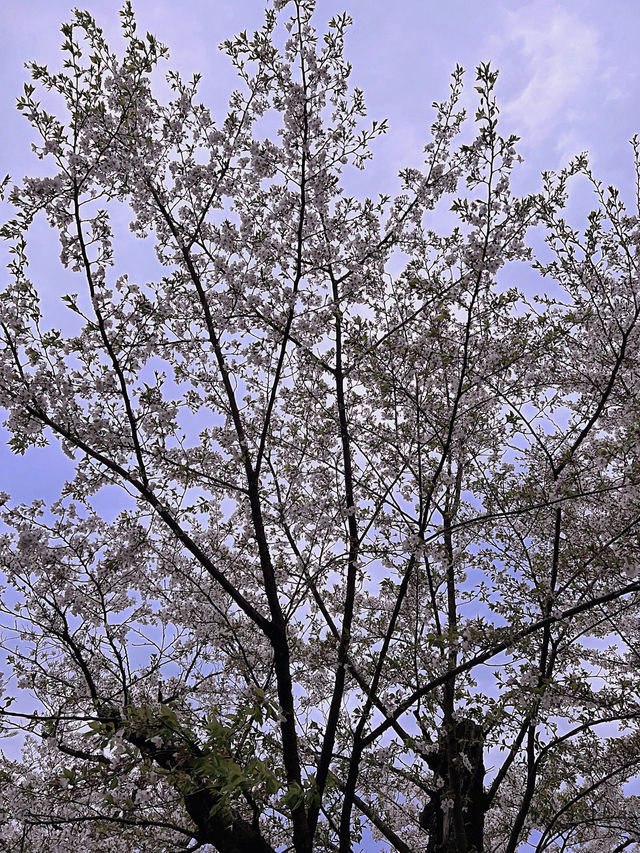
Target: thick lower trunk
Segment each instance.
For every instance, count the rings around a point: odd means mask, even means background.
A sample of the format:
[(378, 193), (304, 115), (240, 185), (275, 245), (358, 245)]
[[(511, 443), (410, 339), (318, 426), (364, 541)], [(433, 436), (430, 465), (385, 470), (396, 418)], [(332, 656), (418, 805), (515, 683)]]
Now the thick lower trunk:
[(223, 796), (212, 786), (204, 784), (194, 766), (194, 760), (202, 758), (203, 754), (197, 746), (193, 745), (188, 749), (185, 744), (165, 743), (159, 746), (154, 743), (148, 730), (143, 733), (136, 731), (134, 727), (124, 726), (119, 710), (106, 705), (101, 708), (102, 722), (113, 732), (124, 727), (126, 740), (165, 770), (174, 771), (179, 768), (192, 785), (185, 782), (174, 786), (182, 797), (187, 812), (195, 825), (194, 838), (201, 844), (211, 844), (218, 853), (276, 853), (275, 849), (263, 838), (258, 827), (251, 824), (223, 802)]
[(482, 728), (472, 720), (464, 719), (459, 721), (448, 731), (442, 732), (438, 742), (438, 750), (429, 757), (429, 765), (434, 772), (437, 791), (425, 806), (420, 817), (420, 825), (429, 835), (426, 853), (483, 853), (484, 818), (486, 807), (483, 785), (484, 773), (483, 755), (484, 737)]
[(184, 801), (186, 810), (198, 828), (197, 839), (202, 844), (210, 844), (220, 853), (275, 853), (274, 849), (250, 823), (232, 813), (229, 808), (211, 812), (216, 803), (216, 797), (207, 791), (184, 795)]

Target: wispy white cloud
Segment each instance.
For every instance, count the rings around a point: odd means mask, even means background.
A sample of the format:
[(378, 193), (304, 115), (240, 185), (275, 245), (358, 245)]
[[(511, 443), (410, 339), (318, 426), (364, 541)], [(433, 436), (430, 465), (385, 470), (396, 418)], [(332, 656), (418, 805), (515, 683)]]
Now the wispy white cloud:
[[(558, 124), (566, 125), (567, 113), (587, 95), (596, 81), (601, 53), (598, 30), (558, 4), (544, 0), (521, 6), (517, 11), (507, 11), (499, 45), (502, 63), (520, 70), (525, 84), (512, 98), (502, 105), (503, 115), (513, 127), (529, 136), (533, 134), (539, 139), (551, 133)], [(566, 132), (562, 147), (567, 145)]]

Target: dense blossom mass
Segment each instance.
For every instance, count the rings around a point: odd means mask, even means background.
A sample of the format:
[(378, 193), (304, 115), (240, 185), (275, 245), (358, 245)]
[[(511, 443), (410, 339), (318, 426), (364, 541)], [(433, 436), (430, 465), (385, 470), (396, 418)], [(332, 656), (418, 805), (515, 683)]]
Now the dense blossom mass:
[[(633, 779), (640, 770), (640, 308), (638, 195), (631, 215), (615, 189), (602, 187), (582, 154), (559, 173), (544, 173), (540, 191), (520, 198), (509, 189), (518, 138), (501, 135), (491, 67), (478, 67), (475, 123), (460, 109), (463, 69), (454, 69), (449, 98), (437, 104), (422, 167), (402, 170), (400, 193), (363, 199), (348, 195), (350, 169), (364, 169), (385, 122), (370, 122), (342, 51), (349, 16), (336, 16), (320, 36), (312, 22), (314, 0), (278, 0), (266, 10), (263, 29), (223, 42), (240, 80), (221, 122), (198, 100), (197, 84), (169, 71), (170, 95), (163, 101), (152, 92), (167, 51), (153, 36), (139, 37), (129, 2), (121, 13), (126, 51), (114, 54), (90, 13), (78, 12), (62, 29), (64, 62), (57, 72), (34, 63), (18, 107), (34, 127), (46, 175), (3, 184), (15, 213), (1, 230), (12, 251), (8, 283), (0, 297), (0, 397), (14, 453), (56, 443), (72, 461), (74, 473), (54, 503), (20, 504), (1, 494), (2, 644), (7, 657), (0, 721), (4, 735), (19, 732), (23, 755), (0, 762), (0, 848), (14, 853), (218, 851), (224, 853), (395, 851), (402, 853), (640, 852), (640, 805)], [(59, 237), (61, 273), (39, 281), (29, 279), (28, 228), (41, 214)], [(150, 281), (133, 281), (115, 237), (124, 214), (135, 237), (154, 242), (158, 263)], [(576, 174), (592, 187), (594, 209), (580, 228), (565, 219), (569, 184)]]

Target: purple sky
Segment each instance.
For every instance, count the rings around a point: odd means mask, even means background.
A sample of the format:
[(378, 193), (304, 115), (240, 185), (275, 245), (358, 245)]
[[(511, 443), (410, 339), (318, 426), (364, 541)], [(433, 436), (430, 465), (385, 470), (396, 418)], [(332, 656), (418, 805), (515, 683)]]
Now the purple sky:
[[(595, 170), (606, 183), (616, 183), (630, 201), (632, 192), (632, 159), (628, 140), (640, 127), (640, 64), (636, 58), (640, 38), (640, 4), (626, 0), (571, 0), (567, 2), (500, 0), (480, 4), (477, 0), (395, 0), (319, 0), (316, 19), (319, 29), (334, 14), (346, 8), (355, 20), (347, 41), (347, 55), (354, 67), (352, 82), (364, 89), (371, 118), (389, 118), (390, 132), (376, 143), (374, 160), (353, 190), (371, 194), (395, 190), (397, 171), (405, 165), (418, 165), (432, 115), (430, 104), (447, 96), (450, 73), (457, 61), (468, 70), (467, 102), (472, 104), (474, 67), (486, 59), (501, 71), (498, 90), (505, 132), (521, 134), (520, 152), (526, 159), (517, 179), (517, 189), (535, 190), (541, 168), (559, 169), (574, 153), (588, 149)], [(135, 0), (140, 32), (152, 31), (171, 48), (170, 64), (188, 76), (195, 71), (203, 72), (202, 94), (215, 115), (221, 115), (235, 80), (227, 59), (216, 50), (221, 40), (245, 28), (256, 29), (262, 22), (264, 0), (199, 0), (177, 4), (168, 0)], [(30, 154), (31, 129), (13, 106), (26, 78), (23, 62), (31, 58), (55, 68), (59, 60), (60, 24), (69, 18), (69, 0), (5, 0), (4, 24), (0, 39), (0, 107), (5, 131), (0, 169), (18, 179), (43, 167)], [(6, 434), (0, 433), (0, 488), (24, 499), (53, 496), (70, 471), (67, 460), (46, 450), (29, 452), (25, 458), (12, 458), (5, 445)], [(31, 240), (32, 276), (38, 286), (64, 274), (59, 270), (57, 242), (39, 222)], [(119, 39), (119, 0), (94, 0), (88, 6), (113, 44)], [(0, 205), (2, 220), (9, 212), (5, 205)]]
[[(570, 0), (566, 2), (499, 0), (481, 4), (475, 0), (395, 0), (318, 0), (317, 25), (346, 8), (354, 20), (347, 49), (354, 66), (353, 80), (365, 89), (372, 116), (388, 116), (392, 130), (383, 148), (387, 169), (391, 174), (419, 150), (424, 140), (423, 129), (431, 101), (444, 95), (448, 76), (456, 61), (472, 72), (479, 61), (489, 60), (501, 70), (500, 94), (506, 123), (525, 138), (524, 153), (533, 166), (552, 168), (563, 162), (569, 154), (587, 147), (594, 154), (594, 163), (614, 177), (626, 139), (639, 129), (640, 64), (637, 59), (637, 46), (640, 41), (640, 4), (626, 0)], [(262, 21), (263, 0), (216, 0), (176, 3), (169, 0), (135, 0), (140, 30), (150, 30), (171, 47), (172, 64), (186, 74), (202, 70), (213, 100), (219, 103), (229, 88), (228, 60), (217, 53), (218, 42), (239, 30), (256, 28)], [(13, 114), (12, 104), (24, 77), (22, 63), (27, 58), (56, 63), (59, 24), (68, 18), (71, 5), (67, 0), (7, 0), (1, 37), (2, 111), (8, 133), (8, 163), (18, 175), (29, 166), (24, 157), (28, 123)], [(117, 35), (119, 0), (95, 0), (87, 5), (109, 37)]]
[[(640, 4), (634, 0), (534, 0), (525, 3), (518, 0), (394, 0), (319, 0), (316, 21), (319, 28), (334, 14), (346, 9), (355, 21), (347, 41), (347, 55), (354, 67), (352, 82), (364, 89), (371, 118), (389, 118), (390, 132), (374, 148), (376, 157), (361, 180), (362, 193), (394, 192), (399, 168), (419, 163), (431, 117), (430, 102), (446, 98), (450, 72), (457, 62), (468, 70), (468, 101), (472, 103), (473, 70), (480, 61), (488, 60), (501, 71), (498, 93), (506, 133), (521, 134), (520, 152), (526, 161), (518, 176), (518, 189), (535, 191), (541, 169), (558, 169), (580, 150), (589, 150), (594, 171), (606, 182), (618, 185), (629, 202), (633, 196), (630, 137), (640, 130), (640, 64), (636, 48), (640, 41)], [(215, 115), (221, 115), (235, 80), (226, 58), (216, 50), (220, 41), (245, 28), (252, 30), (261, 25), (264, 0), (199, 0), (177, 3), (173, 0), (134, 0), (140, 31), (150, 30), (171, 48), (170, 65), (189, 77), (195, 70), (204, 73), (201, 92)], [(17, 179), (41, 167), (30, 154), (31, 129), (13, 106), (26, 78), (23, 62), (29, 58), (56, 67), (59, 55), (59, 25), (69, 18), (71, 0), (5, 0), (0, 45), (0, 106), (4, 131), (0, 169)], [(0, 429), (0, 487), (18, 499), (53, 498), (70, 472), (69, 461), (51, 449), (30, 451), (24, 458), (12, 457), (5, 445), (7, 434)], [(57, 243), (41, 222), (34, 230), (31, 252), (33, 279), (41, 289), (60, 277)], [(119, 35), (119, 0), (90, 0), (89, 8), (114, 44)], [(10, 214), (5, 205), (0, 205), (0, 221)], [(3, 264), (7, 253), (0, 247)]]

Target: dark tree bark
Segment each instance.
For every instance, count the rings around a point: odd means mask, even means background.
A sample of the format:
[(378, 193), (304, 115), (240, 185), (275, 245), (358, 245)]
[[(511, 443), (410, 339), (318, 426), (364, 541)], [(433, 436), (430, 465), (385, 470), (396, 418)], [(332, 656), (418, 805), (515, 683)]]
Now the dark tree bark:
[(153, 742), (148, 732), (142, 734), (125, 725), (118, 710), (105, 704), (99, 710), (101, 721), (107, 730), (113, 732), (124, 727), (124, 738), (165, 770), (182, 770), (193, 785), (176, 786), (176, 790), (182, 797), (186, 810), (196, 827), (194, 838), (202, 844), (210, 844), (220, 853), (277, 853), (262, 835), (258, 826), (250, 823), (223, 802), (223, 797), (212, 785), (203, 783), (193, 764), (194, 760), (202, 758), (203, 754), (196, 744), (183, 741), (158, 747)]
[[(449, 730), (441, 732), (437, 751), (429, 755), (428, 764), (435, 774), (438, 787), (420, 815), (420, 825), (429, 835), (426, 853), (483, 853), (484, 818), (486, 810), (486, 798), (483, 786), (484, 770), (483, 756), (484, 734), (481, 726), (469, 719), (463, 719), (454, 724)], [(463, 815), (464, 838), (460, 839), (454, 828), (453, 814), (456, 807), (460, 807)], [(446, 802), (454, 802), (454, 808), (447, 808)]]

